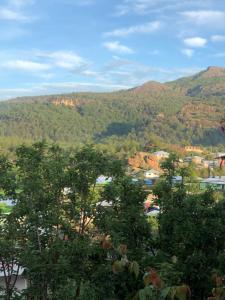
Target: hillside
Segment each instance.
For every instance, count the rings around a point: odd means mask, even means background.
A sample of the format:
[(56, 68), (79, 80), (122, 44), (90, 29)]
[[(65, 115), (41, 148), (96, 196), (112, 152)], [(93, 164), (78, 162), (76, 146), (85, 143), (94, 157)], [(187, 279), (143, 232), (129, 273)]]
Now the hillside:
[(218, 128), (219, 124), (225, 113), (225, 68), (209, 67), (208, 69), (193, 76), (166, 83), (149, 82), (133, 89), (109, 93), (74, 93), (70, 94), (34, 97), (26, 97), (0, 102), (0, 144), (3, 148), (11, 147), (24, 141), (31, 141), (43, 139), (55, 142), (59, 142), (69, 146), (76, 145), (86, 142), (92, 142), (109, 145), (116, 151), (120, 151), (122, 146), (124, 151), (134, 148), (142, 147), (153, 140), (162, 141), (175, 144), (185, 142), (207, 146), (225, 145), (225, 138)]

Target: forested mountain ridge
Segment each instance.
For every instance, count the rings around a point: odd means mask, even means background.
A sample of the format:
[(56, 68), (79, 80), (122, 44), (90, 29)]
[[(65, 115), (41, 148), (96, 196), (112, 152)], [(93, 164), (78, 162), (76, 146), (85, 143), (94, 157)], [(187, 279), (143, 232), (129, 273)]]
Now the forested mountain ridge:
[(108, 93), (74, 93), (62, 95), (58, 95), (31, 97), (23, 97), (1, 102), (0, 107), (0, 128), (1, 146), (29, 141), (44, 139), (69, 145), (74, 145), (86, 142), (92, 142), (106, 144), (127, 144), (127, 148), (134, 144), (142, 146), (155, 138), (170, 143), (188, 143), (212, 146), (225, 145), (225, 138), (218, 128), (219, 124), (225, 113), (225, 68), (209, 67), (208, 69), (193, 76), (166, 83), (148, 82), (136, 88)]

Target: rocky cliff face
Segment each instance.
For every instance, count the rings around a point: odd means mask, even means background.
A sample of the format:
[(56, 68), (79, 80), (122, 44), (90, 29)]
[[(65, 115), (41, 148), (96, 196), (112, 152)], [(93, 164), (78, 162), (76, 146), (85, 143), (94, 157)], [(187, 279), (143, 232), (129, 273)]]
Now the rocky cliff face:
[(160, 168), (159, 163), (156, 157), (153, 155), (147, 152), (137, 152), (134, 156), (128, 159), (128, 163), (131, 167), (135, 168), (148, 169), (152, 169), (159, 170)]
[(83, 103), (88, 103), (89, 101), (84, 99), (74, 98), (61, 97), (57, 97), (57, 98), (50, 101), (53, 104), (57, 106), (63, 105), (66, 106), (71, 107), (75, 107), (85, 104)]
[(52, 103), (53, 104), (57, 106), (63, 105), (66, 106), (72, 107), (76, 106), (76, 104), (75, 100), (64, 98), (60, 98), (53, 100)]

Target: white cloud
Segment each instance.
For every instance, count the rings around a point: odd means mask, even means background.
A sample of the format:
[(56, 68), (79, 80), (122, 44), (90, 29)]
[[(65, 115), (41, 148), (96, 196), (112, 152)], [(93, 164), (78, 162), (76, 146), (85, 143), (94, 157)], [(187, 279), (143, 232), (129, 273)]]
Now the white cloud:
[(29, 17), (25, 15), (21, 12), (7, 8), (2, 7), (1, 9), (0, 7), (0, 19), (4, 20), (15, 21), (29, 21), (30, 19)]
[(214, 42), (225, 42), (225, 35), (215, 35), (211, 36), (211, 41)]
[[(158, 80), (162, 82), (172, 80), (182, 76), (188, 76), (200, 71), (201, 69), (196, 67), (167, 69), (158, 67), (153, 67), (141, 64), (137, 62), (129, 60), (124, 60), (117, 56), (112, 59), (114, 60), (99, 73), (103, 75), (103, 77), (97, 81), (91, 82), (64, 81), (58, 82), (51, 81), (38, 84), (36, 83), (30, 83), (24, 86), (16, 88), (0, 89), (0, 98), (4, 99), (18, 96), (33, 95), (64, 93), (84, 91), (110, 91), (130, 88), (142, 84), (147, 81), (152, 80)], [(90, 71), (89, 76), (98, 74), (93, 74), (94, 72)]]
[(131, 26), (131, 27), (116, 29), (112, 31), (108, 32), (107, 31), (104, 35), (106, 36), (123, 37), (133, 34), (145, 34), (152, 33), (160, 29), (161, 25), (161, 22), (159, 21), (153, 21), (155, 22), (150, 22), (135, 26)]
[(198, 48), (204, 47), (207, 43), (207, 40), (205, 38), (199, 37), (193, 37), (191, 38), (187, 38), (183, 40), (184, 44), (189, 47)]
[(36, 62), (28, 60), (12, 60), (2, 63), (2, 67), (4, 67), (8, 69), (15, 70), (30, 72), (34, 72), (45, 71), (51, 68), (52, 67), (48, 64)]
[(106, 83), (102, 83), (80, 82), (71, 82), (53, 82), (37, 84), (33, 83), (27, 88), (16, 88), (0, 89), (0, 99), (4, 99), (4, 100), (17, 97), (19, 96), (46, 95), (60, 93), (82, 92), (86, 91), (87, 92), (94, 91), (98, 92), (109, 91), (113, 91), (130, 88), (132, 86), (120, 84)]
[(197, 11), (186, 11), (181, 13), (181, 15), (185, 17), (191, 21), (199, 25), (204, 25), (208, 24), (213, 25), (217, 25), (217, 24), (222, 22), (224, 25), (225, 12), (221, 11), (211, 10), (199, 10)]
[(119, 5), (116, 6), (116, 14), (117, 16), (121, 16), (126, 15), (132, 13), (136, 14), (143, 15), (151, 13), (164, 13), (167, 11), (172, 11), (174, 12), (182, 9), (186, 9), (190, 7), (193, 9), (193, 7), (197, 9), (208, 8), (211, 3), (215, 0), (180, 0), (182, 1), (174, 0), (121, 0)]
[(74, 70), (79, 70), (87, 67), (89, 64), (85, 59), (75, 53), (71, 51), (61, 51), (49, 52), (45, 52), (39, 51), (38, 53), (37, 51), (37, 56), (46, 58), (51, 60), (51, 64), (57, 67), (73, 71)]
[[(124, 15), (131, 13), (140, 14), (144, 14), (148, 13), (153, 10), (157, 9), (159, 5), (162, 9), (163, 6), (168, 4), (167, 0), (123, 0), (121, 4), (117, 5), (116, 9), (117, 13), (117, 15), (121, 16)], [(174, 2), (177, 0), (170, 0), (170, 2)]]
[(7, 3), (7, 5), (1, 6), (0, 7), (0, 20), (16, 21), (25, 22), (32, 21), (34, 18), (28, 15), (26, 15), (22, 9), (23, 8), (34, 3), (34, 0), (9, 0)]
[(90, 70), (87, 69), (87, 70), (82, 71), (81, 74), (88, 77), (97, 77), (101, 75), (97, 72)]
[(165, 69), (157, 68), (140, 63), (136, 61), (125, 59), (118, 57), (114, 57), (112, 61), (107, 64), (103, 70), (104, 78), (105, 81), (123, 84), (132, 87), (142, 84), (150, 80), (158, 80), (160, 77), (160, 81), (164, 77), (165, 73)]
[(194, 50), (193, 49), (185, 48), (186, 49), (182, 49), (181, 52), (183, 54), (189, 58), (191, 58), (193, 56), (194, 52)]
[[(8, 53), (3, 53), (1, 59), (2, 63), (0, 65), (3, 68), (15, 71), (24, 71), (32, 73), (36, 72), (39, 77), (47, 78), (52, 77), (53, 73), (57, 71), (57, 69), (63, 69), (68, 72), (72, 73), (75, 72), (78, 74), (89, 77), (93, 77), (99, 75), (93, 71), (89, 68), (91, 64), (86, 60), (72, 51), (64, 51), (46, 52), (38, 50), (34, 50), (32, 51), (20, 52), (12, 54)], [(50, 70), (51, 73), (46, 74), (46, 70)]]
[(111, 42), (107, 42), (103, 44), (104, 47), (110, 51), (113, 52), (120, 54), (131, 54), (135, 52), (130, 48), (124, 45), (123, 45), (118, 41), (113, 41)]
[(88, 90), (93, 90), (95, 87), (103, 89), (112, 89), (110, 90), (119, 89), (123, 89), (131, 87), (127, 85), (117, 84), (105, 84), (99, 83), (81, 82), (59, 82), (61, 83), (55, 82), (57, 83), (44, 83), (42, 86), (46, 88), (66, 89), (68, 88), (77, 89), (81, 90), (79, 91)]
[(71, 70), (74, 69), (79, 69), (87, 65), (87, 63), (83, 58), (76, 54), (72, 52), (60, 51), (56, 52), (54, 52), (49, 55), (49, 57), (53, 59), (55, 65), (62, 68)]

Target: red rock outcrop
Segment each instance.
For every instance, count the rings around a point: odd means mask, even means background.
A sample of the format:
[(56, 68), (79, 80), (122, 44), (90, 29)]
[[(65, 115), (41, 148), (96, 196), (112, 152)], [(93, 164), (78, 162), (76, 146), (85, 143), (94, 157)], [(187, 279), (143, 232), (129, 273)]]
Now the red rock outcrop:
[(159, 162), (158, 162), (157, 158), (153, 154), (146, 152), (137, 152), (134, 156), (129, 158), (128, 160), (128, 164), (132, 167), (134, 168), (149, 169), (151, 168), (156, 170), (160, 170)]

